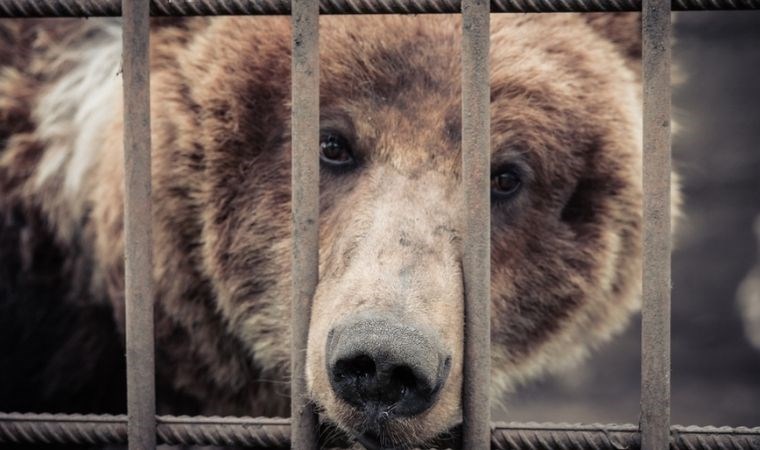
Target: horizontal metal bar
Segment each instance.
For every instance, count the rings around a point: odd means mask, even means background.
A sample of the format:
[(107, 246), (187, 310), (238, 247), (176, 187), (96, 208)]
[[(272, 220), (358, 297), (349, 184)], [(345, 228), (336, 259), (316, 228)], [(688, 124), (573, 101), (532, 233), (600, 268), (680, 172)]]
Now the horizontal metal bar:
[[(279, 418), (157, 416), (157, 442), (170, 445), (235, 445), (258, 449), (290, 448), (290, 419)], [(127, 439), (127, 415), (75, 415), (51, 414), (0, 413), (0, 443), (26, 443), (43, 444), (62, 443), (85, 444), (124, 444)], [(638, 426), (631, 424), (616, 425), (594, 424), (507, 423), (492, 423), (491, 449), (604, 449), (639, 448), (640, 440)], [(671, 426), (670, 449), (706, 450), (720, 448), (747, 450), (760, 448), (760, 428), (699, 426)], [(347, 446), (346, 442), (332, 441), (324, 444)], [(448, 441), (441, 444), (457, 448), (457, 442)], [(321, 436), (332, 435), (336, 433), (322, 432)]]
[[(151, 16), (251, 15), (281, 15), (290, 14), (290, 0), (151, 0)], [(0, 17), (74, 17), (121, 16), (121, 0), (1, 0), (0, 5)], [(384, 14), (459, 13), (461, 0), (320, 0), (320, 14)], [(491, 12), (590, 12), (641, 11), (642, 0), (491, 0)], [(671, 0), (673, 11), (714, 10), (737, 10), (760, 9), (760, 0)]]
[[(253, 448), (287, 448), (290, 441), (290, 419), (267, 418), (191, 417), (158, 416), (156, 429), (157, 441), (162, 444), (175, 445), (241, 445)], [(87, 444), (94, 445), (127, 443), (127, 415), (79, 415), (11, 413), (0, 415), (0, 443), (69, 444)]]

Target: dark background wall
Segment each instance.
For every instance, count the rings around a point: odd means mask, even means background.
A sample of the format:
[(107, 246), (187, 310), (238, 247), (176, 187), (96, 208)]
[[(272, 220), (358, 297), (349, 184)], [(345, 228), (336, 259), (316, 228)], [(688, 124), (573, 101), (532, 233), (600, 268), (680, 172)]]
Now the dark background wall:
[[(684, 79), (673, 91), (674, 117), (680, 128), (673, 141), (674, 163), (683, 178), (685, 209), (673, 258), (672, 339), (672, 421), (679, 424), (750, 425), (760, 426), (760, 350), (752, 348), (744, 335), (735, 299), (736, 287), (755, 261), (756, 249), (752, 231), (753, 218), (760, 212), (760, 11), (747, 12), (688, 12), (675, 15), (675, 42), (673, 57)], [(640, 330), (638, 317), (626, 333), (595, 353), (583, 368), (531, 385), (507, 400), (508, 410), (495, 415), (498, 419), (579, 422), (639, 422)]]

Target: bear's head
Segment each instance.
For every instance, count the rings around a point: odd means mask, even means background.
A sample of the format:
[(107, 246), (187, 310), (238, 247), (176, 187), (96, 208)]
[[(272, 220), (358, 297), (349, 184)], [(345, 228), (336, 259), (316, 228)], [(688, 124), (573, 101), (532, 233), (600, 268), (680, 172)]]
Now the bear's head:
[[(461, 160), (461, 22), (457, 16), (393, 17), (321, 17), (320, 56), (320, 178), (320, 275), (312, 307), (306, 374), (310, 396), (324, 418), (354, 435), (387, 447), (427, 441), (461, 420), (464, 323), (464, 297), (462, 231), (468, 205), (463, 202)], [(640, 288), (641, 168), (641, 125), (638, 15), (493, 15), (491, 29), (491, 290), (493, 390), (495, 399), (523, 380), (578, 360), (586, 351), (621, 328), (637, 307)], [(290, 247), (290, 33), (287, 19), (233, 19), (216, 20), (187, 44), (174, 67), (166, 69), (169, 89), (154, 100), (183, 105), (158, 115), (155, 126), (163, 129), (157, 145), (185, 149), (159, 157), (156, 185), (161, 196), (190, 204), (157, 212), (162, 228), (157, 239), (191, 241), (200, 258), (191, 269), (206, 274), (223, 322), (265, 374), (286, 369), (289, 357)]]

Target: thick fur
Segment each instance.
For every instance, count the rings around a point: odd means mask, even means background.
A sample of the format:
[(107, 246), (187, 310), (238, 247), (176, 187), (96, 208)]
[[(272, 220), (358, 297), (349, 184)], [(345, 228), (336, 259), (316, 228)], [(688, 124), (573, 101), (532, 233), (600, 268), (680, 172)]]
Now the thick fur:
[[(267, 415), (287, 415), (290, 295), (290, 28), (287, 18), (221, 18), (155, 22), (151, 48), (157, 371), (161, 408), (183, 413)], [(498, 396), (526, 379), (573, 362), (621, 328), (638, 305), (640, 284), (641, 130), (638, 15), (606, 16), (563, 15), (493, 15), (491, 49), (493, 168), (514, 163), (524, 172), (524, 186), (517, 198), (492, 204), (492, 326), (494, 394)], [(434, 329), (452, 354), (452, 370), (436, 404), (418, 417), (394, 421), (381, 431), (385, 443), (400, 445), (428, 440), (459, 420), (463, 339), (462, 229), (466, 208), (461, 197), (459, 17), (322, 17), (321, 22), (321, 128), (342, 133), (352, 143), (359, 164), (351, 171), (321, 170), (320, 280), (314, 301), (307, 356), (309, 393), (325, 419), (354, 434), (364, 431), (358, 414), (332, 394), (325, 372), (325, 339), (332, 326), (353, 315), (381, 311)], [(10, 22), (2, 27), (0, 87), (0, 214), (2, 229), (0, 296), (0, 350), (11, 355), (0, 371), (0, 386), (22, 386), (25, 391), (0, 389), (0, 408), (73, 410), (91, 403), (67, 400), (106, 375), (122, 387), (123, 293), (123, 165), (118, 23), (95, 21)], [(124, 389), (109, 387), (98, 393), (100, 411), (119, 409)], [(36, 358), (26, 367), (4, 349), (14, 347)], [(61, 375), (57, 364), (72, 364), (71, 381)]]

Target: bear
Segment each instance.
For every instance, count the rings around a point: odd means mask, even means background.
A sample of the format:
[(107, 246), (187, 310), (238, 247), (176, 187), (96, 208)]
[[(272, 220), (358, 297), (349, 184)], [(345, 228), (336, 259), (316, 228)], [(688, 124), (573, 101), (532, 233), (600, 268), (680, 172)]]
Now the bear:
[[(307, 395), (323, 420), (370, 447), (407, 447), (427, 443), (461, 421), (464, 315), (461, 230), (467, 209), (461, 191), (461, 19), (459, 15), (390, 16), (325, 16), (320, 19), (320, 177), (320, 275), (313, 301), (306, 356)], [(162, 413), (268, 416), (289, 414), (290, 296), (290, 23), (288, 17), (154, 19), (151, 28), (151, 102), (157, 409)], [(496, 402), (522, 382), (575, 363), (622, 329), (640, 305), (642, 192), (640, 14), (568, 14), (504, 15), (491, 16), (491, 281), (492, 397)], [(116, 19), (7, 21), (0, 24), (0, 291), (0, 410), (107, 413), (124, 411), (123, 141), (120, 22)]]

